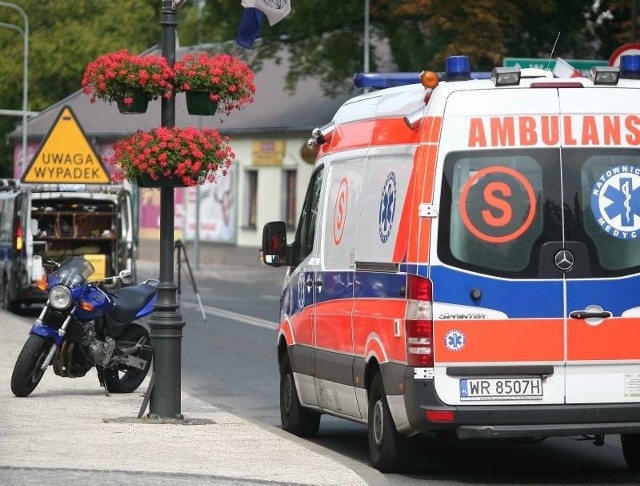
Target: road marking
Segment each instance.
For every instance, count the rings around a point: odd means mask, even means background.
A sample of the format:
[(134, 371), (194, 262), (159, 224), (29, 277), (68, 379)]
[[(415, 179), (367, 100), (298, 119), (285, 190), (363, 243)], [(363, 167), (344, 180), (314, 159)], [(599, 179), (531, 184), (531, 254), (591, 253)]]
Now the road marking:
[[(278, 329), (278, 324), (270, 321), (241, 314), (215, 307), (204, 305), (202, 308), (206, 314), (225, 318), (237, 321), (258, 327), (274, 330)], [(200, 306), (196, 303), (183, 301), (179, 303), (182, 306), (200, 310)]]

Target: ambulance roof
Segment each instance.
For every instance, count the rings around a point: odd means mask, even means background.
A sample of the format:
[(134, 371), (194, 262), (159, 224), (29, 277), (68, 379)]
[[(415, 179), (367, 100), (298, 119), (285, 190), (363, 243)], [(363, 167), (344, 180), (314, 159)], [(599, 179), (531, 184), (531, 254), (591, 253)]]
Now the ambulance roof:
[(309, 144), (321, 145), (329, 139), (336, 126), (377, 118), (403, 118), (410, 127), (413, 116), (417, 119), (422, 116), (422, 111), (427, 105), (438, 110), (433, 104), (444, 104), (449, 94), (458, 91), (499, 90), (518, 90), (534, 88), (580, 88), (613, 89), (617, 87), (640, 88), (640, 55), (621, 56), (620, 67), (598, 66), (593, 69), (591, 77), (555, 77), (551, 71), (539, 69), (510, 67), (497, 67), (490, 73), (474, 73), (469, 70), (470, 63), (467, 56), (453, 56), (447, 59), (445, 72), (426, 71), (421, 73), (359, 73), (354, 76), (354, 85), (369, 91), (348, 100), (338, 109), (331, 122), (324, 126), (313, 130)]

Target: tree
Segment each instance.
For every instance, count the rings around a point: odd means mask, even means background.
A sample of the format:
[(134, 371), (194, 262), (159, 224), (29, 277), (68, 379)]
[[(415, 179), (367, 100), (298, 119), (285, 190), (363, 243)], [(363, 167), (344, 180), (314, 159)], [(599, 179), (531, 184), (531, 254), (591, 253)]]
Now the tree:
[[(520, 2), (503, 2), (496, 0), (371, 0), (371, 70), (421, 71), (425, 69), (443, 70), (445, 56), (456, 54), (470, 55), (473, 70), (488, 70), (501, 63), (504, 57), (548, 57), (607, 59), (618, 46), (630, 40), (630, 6), (628, 0), (601, 0), (594, 2), (579, 0), (524, 0)], [(286, 88), (293, 90), (299, 80), (309, 76), (319, 79), (325, 92), (332, 93), (349, 89), (352, 75), (364, 68), (364, 1), (324, 0), (294, 0), (291, 15), (274, 26), (264, 23), (260, 40), (248, 51), (233, 45), (243, 10), (239, 0), (187, 0), (180, 9), (178, 27), (179, 45), (222, 43), (223, 49), (246, 60), (256, 72), (260, 70), (262, 60), (269, 58), (290, 62)], [(30, 29), (29, 110), (39, 111), (77, 91), (87, 64), (101, 54), (125, 48), (134, 53), (142, 53), (160, 42), (160, 19), (161, 0), (105, 0), (98, 2), (94, 0), (14, 0), (29, 16)], [(5, 62), (0, 63), (0, 109), (21, 109), (23, 41), (17, 32), (0, 27), (0, 44)], [(0, 143), (0, 176), (12, 175), (12, 156), (8, 146)], [(22, 27), (22, 18), (12, 9), (0, 7), (1, 21)], [(17, 119), (0, 116), (0, 136), (14, 129)]]
[[(51, 0), (44, 2), (37, 0), (14, 0), (13, 3), (25, 10), (29, 23), (29, 88), (28, 111), (39, 111), (79, 90), (82, 77), (87, 64), (101, 54), (124, 48), (141, 53), (160, 41), (159, 17), (161, 4), (156, 0), (130, 0), (124, 5), (122, 1), (108, 0), (97, 2), (90, 0)], [(12, 61), (0, 63), (0, 91), (1, 109), (22, 110), (22, 82), (23, 39), (14, 31), (0, 28), (0, 48), (3, 53), (3, 59)], [(11, 178), (13, 171), (13, 155), (6, 144), (0, 144), (0, 175)], [(2, 21), (23, 27), (23, 20), (15, 10), (0, 6), (0, 17)], [(0, 134), (6, 136), (21, 120), (11, 117), (0, 117)]]

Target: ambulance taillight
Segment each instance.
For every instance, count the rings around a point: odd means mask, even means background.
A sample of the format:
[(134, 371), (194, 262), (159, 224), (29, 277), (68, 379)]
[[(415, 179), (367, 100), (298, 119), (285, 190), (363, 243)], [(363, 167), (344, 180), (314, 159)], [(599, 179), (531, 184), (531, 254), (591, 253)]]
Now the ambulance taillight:
[(406, 332), (407, 361), (409, 366), (424, 367), (433, 367), (433, 330), (432, 307), (432, 287), (430, 279), (415, 275), (407, 275), (407, 291), (406, 295), (408, 300), (405, 320)]

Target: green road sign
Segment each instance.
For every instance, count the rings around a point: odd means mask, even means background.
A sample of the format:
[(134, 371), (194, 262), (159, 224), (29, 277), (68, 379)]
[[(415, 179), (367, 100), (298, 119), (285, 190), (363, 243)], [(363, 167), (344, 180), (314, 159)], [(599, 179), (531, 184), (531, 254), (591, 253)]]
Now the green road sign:
[[(503, 62), (503, 67), (537, 68), (551, 70), (555, 67), (556, 61), (555, 59), (534, 58), (505, 58)], [(565, 59), (565, 61), (573, 67), (581, 72), (583, 76), (587, 76), (593, 66), (608, 66), (608, 60), (579, 60)]]

